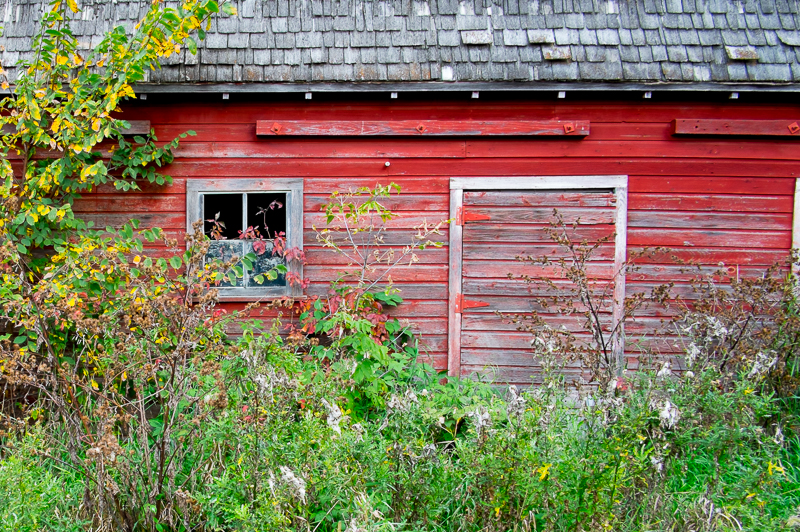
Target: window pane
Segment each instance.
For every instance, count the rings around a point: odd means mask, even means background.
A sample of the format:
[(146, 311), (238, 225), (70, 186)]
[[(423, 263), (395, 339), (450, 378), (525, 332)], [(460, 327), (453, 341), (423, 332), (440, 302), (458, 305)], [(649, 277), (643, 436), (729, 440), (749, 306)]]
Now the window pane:
[(219, 212), (218, 221), (225, 225), (219, 228), (222, 237), (226, 239), (234, 239), (238, 238), (240, 233), (243, 229), (242, 224), (243, 194), (203, 194), (203, 210), (204, 228), (205, 234), (211, 236), (214, 229), (214, 223), (207, 220), (213, 220)]
[(271, 239), (282, 233), (286, 234), (286, 219), (287, 215), (286, 200), (286, 193), (281, 192), (279, 193), (248, 193), (247, 210), (247, 223), (249, 227), (257, 228), (258, 233), (264, 238)]
[[(272, 280), (266, 279), (266, 273), (284, 262), (280, 257), (273, 255), (273, 243), (269, 241), (265, 242), (263, 247), (260, 245), (254, 246), (253, 241), (246, 241), (245, 248), (245, 253), (252, 253), (256, 255), (256, 260), (253, 269), (249, 273), (249, 280), (248, 285), (253, 287), (257, 286), (264, 287), (280, 286), (281, 287), (286, 286), (285, 274), (278, 274), (276, 279)], [(263, 282), (257, 284), (254, 277), (260, 274), (265, 274)]]
[[(211, 242), (206, 258), (206, 264), (218, 260), (223, 262), (231, 260), (234, 256), (241, 257), (245, 254), (245, 242), (240, 240), (217, 240)], [(239, 287), (243, 286), (243, 278), (236, 278), (233, 284), (226, 280), (218, 285), (220, 287)], [(240, 267), (242, 263), (238, 263)]]

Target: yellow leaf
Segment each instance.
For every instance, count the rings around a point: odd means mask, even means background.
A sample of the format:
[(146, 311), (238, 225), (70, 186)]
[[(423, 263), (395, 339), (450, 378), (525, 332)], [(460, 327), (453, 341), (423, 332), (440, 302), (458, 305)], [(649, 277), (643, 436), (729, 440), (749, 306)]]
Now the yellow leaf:
[(40, 120), (41, 118), (40, 111), (38, 106), (35, 102), (31, 102), (29, 107), (31, 115), (35, 120)]
[(79, 9), (78, 8), (76, 0), (67, 0), (67, 2), (68, 6), (73, 13), (77, 13)]
[(553, 465), (548, 463), (543, 466), (538, 468), (537, 470), (540, 474), (539, 480), (542, 481), (546, 479), (549, 473), (549, 469)]
[(776, 464), (773, 464), (770, 460), (768, 468), (768, 473), (770, 476), (773, 475), (773, 471), (776, 471), (780, 473), (784, 473), (784, 468), (783, 468)]
[(62, 55), (58, 55), (56, 60), (58, 65), (63, 65), (67, 63), (68, 61), (68, 57)]
[(54, 133), (58, 133), (62, 121), (61, 117), (56, 117), (51, 127), (51, 131)]
[(99, 131), (101, 125), (101, 121), (98, 119), (94, 119), (92, 123), (92, 130), (96, 132)]

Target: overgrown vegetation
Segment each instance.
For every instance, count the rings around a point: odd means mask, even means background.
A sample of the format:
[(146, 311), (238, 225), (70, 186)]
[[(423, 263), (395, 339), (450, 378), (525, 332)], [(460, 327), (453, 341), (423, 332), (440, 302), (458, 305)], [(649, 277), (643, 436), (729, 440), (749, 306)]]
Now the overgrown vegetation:
[[(524, 391), (493, 387), (468, 379), (446, 379), (422, 361), (414, 333), (385, 310), (403, 302), (389, 280), (392, 268), (410, 264), (436, 242), (444, 223), (423, 223), (402, 246), (383, 241), (385, 223), (395, 216), (382, 205), (393, 186), (333, 196), (319, 240), (353, 264), (328, 292), (299, 303), (283, 300), (268, 303), (291, 315), (282, 321), (259, 322), (219, 310), (215, 285), (240, 275), (254, 257), (207, 262), (209, 241), (200, 226), (182, 242), (164, 241), (175, 256), (156, 260), (147, 256), (147, 243), (165, 239), (159, 230), (138, 231), (136, 223), (96, 232), (71, 214), (75, 197), (109, 181), (126, 190), (142, 180), (165, 181), (151, 166), (170, 162), (175, 144), (159, 145), (154, 136), (126, 141), (116, 108), (145, 70), (189, 39), (219, 7), (213, 2), (189, 2), (175, 10), (154, 4), (132, 37), (117, 29), (83, 58), (65, 20), (74, 3), (53, 3), (35, 43), (38, 53), (3, 104), (0, 120), (16, 131), (1, 138), (3, 185), (0, 189), (0, 324), (0, 382), (3, 392), (0, 444), (0, 529), (19, 531), (103, 530), (108, 531), (412, 531), (791, 530), (800, 525), (800, 462), (798, 450), (797, 281), (778, 267), (753, 280), (698, 277), (694, 299), (661, 298), (680, 310), (677, 321), (686, 367), (647, 369), (614, 381), (621, 370), (587, 315), (589, 336), (602, 344), (582, 349), (592, 382), (577, 393), (553, 372), (541, 387)], [(579, 297), (599, 305), (586, 267), (592, 250), (552, 233), (576, 254), (568, 264)], [(225, 334), (235, 320), (243, 329), (240, 337)], [(574, 299), (550, 300), (568, 309)], [(293, 260), (303, 259), (296, 251), (284, 250)]]

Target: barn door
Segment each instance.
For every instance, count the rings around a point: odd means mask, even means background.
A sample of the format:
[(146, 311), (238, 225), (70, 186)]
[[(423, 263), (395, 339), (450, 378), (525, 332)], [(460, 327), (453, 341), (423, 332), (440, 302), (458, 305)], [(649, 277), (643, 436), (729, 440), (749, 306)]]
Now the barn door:
[[(468, 186), (452, 190), (456, 221), (451, 240), (451, 309), (450, 374), (468, 375), (478, 373), (489, 374), (494, 382), (528, 385), (539, 380), (540, 365), (532, 356), (530, 333), (518, 331), (515, 325), (501, 315), (526, 314), (537, 308), (534, 298), (539, 293), (519, 276), (541, 277), (545, 275), (559, 283), (552, 267), (537, 266), (517, 258), (546, 255), (554, 259), (565, 255), (565, 250), (554, 243), (546, 231), (557, 210), (567, 225), (577, 224), (576, 228), (569, 227), (566, 232), (574, 239), (594, 242), (605, 237), (612, 237), (595, 252), (589, 268), (592, 275), (602, 282), (615, 283), (614, 274), (624, 258), (624, 205), (626, 196), (618, 178), (601, 177), (574, 182), (566, 178), (536, 178), (545, 182), (527, 184), (554, 188), (527, 188), (516, 179), (506, 181), (506, 187), (523, 185), (518, 188), (497, 189), (489, 187), (473, 189), (468, 185), (480, 187), (480, 182), (462, 183)], [(579, 327), (579, 317), (553, 316), (547, 322), (554, 326)], [(610, 308), (604, 318), (610, 325), (617, 318)], [(621, 300), (625, 284), (611, 288)], [(581, 370), (578, 366), (568, 370), (574, 378)], [(572, 185), (584, 183), (598, 188), (576, 188)]]

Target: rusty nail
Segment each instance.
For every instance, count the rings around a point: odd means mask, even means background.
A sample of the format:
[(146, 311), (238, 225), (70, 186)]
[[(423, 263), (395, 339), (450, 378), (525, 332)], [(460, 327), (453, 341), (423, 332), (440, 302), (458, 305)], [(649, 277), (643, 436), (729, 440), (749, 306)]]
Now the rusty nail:
[(575, 126), (574, 128), (573, 124), (565, 124), (564, 127), (564, 132), (568, 134), (575, 131)]
[(273, 132), (277, 134), (281, 131), (282, 127), (279, 123), (273, 123), (270, 129)]
[(421, 123), (415, 128), (418, 132), (422, 133), (427, 129), (425, 125)]
[(794, 122), (790, 124), (789, 123), (788, 128), (793, 135), (799, 131), (800, 131), (800, 125), (796, 122)]

